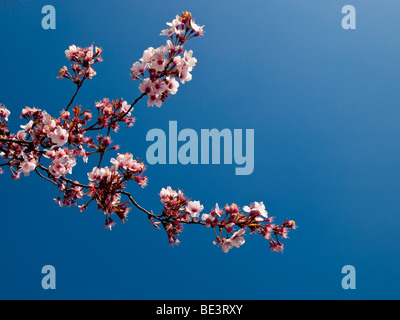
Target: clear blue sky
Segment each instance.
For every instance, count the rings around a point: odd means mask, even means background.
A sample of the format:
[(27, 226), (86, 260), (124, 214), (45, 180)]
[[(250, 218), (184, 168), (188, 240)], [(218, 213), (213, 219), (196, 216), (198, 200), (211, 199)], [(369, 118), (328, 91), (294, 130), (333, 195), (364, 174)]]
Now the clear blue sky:
[[(145, 140), (147, 131), (154, 128), (167, 129), (169, 120), (178, 120), (178, 129), (255, 129), (255, 170), (251, 176), (234, 176), (234, 165), (148, 166), (149, 186), (142, 191), (132, 184), (130, 190), (142, 205), (155, 211), (162, 209), (157, 194), (162, 187), (180, 188), (209, 209), (217, 202), (221, 204), (235, 202), (240, 206), (263, 200), (270, 214), (280, 221), (293, 218), (300, 227), (289, 235), (284, 254), (274, 255), (260, 236), (247, 235), (245, 245), (226, 254), (212, 244), (213, 231), (196, 226), (186, 227), (178, 247), (169, 247), (164, 232), (154, 229), (140, 212), (133, 210), (126, 225), (119, 223), (112, 232), (104, 230), (102, 213), (93, 207), (82, 214), (75, 208), (61, 208), (51, 199), (58, 195), (54, 187), (35, 175), (12, 182), (8, 173), (1, 176), (0, 299), (330, 299), (399, 299), (400, 215), (400, 128), (400, 42), (399, 1), (333, 1), (308, 0), (254, 1), (75, 1), (18, 1), (2, 0), (0, 4), (1, 76), (0, 99), (11, 111), (11, 126), (15, 131), (22, 123), (18, 115), (24, 106), (37, 107), (55, 115), (67, 104), (75, 88), (68, 81), (55, 79), (59, 69), (67, 63), (63, 51), (70, 45), (88, 46), (93, 42), (104, 49), (104, 62), (96, 66), (97, 76), (83, 87), (76, 101), (89, 108), (104, 97), (132, 100), (138, 96), (137, 84), (130, 82), (129, 69), (147, 47), (162, 45), (167, 38), (158, 36), (165, 23), (184, 10), (191, 11), (199, 24), (206, 25), (206, 36), (188, 43), (198, 61), (192, 81), (185, 85), (159, 109), (149, 109), (143, 101), (135, 108), (136, 126), (114, 137), (124, 150), (144, 159), (149, 142)], [(357, 30), (346, 31), (341, 28), (341, 9), (348, 3), (357, 8)], [(46, 291), (41, 288), (41, 267), (52, 264), (57, 270), (57, 289)], [(43, 30), (41, 8), (47, 4), (53, 4), (57, 11), (57, 30)], [(353, 265), (357, 272), (357, 290), (345, 291), (341, 286), (343, 265)], [(90, 165), (73, 171), (84, 180)]]

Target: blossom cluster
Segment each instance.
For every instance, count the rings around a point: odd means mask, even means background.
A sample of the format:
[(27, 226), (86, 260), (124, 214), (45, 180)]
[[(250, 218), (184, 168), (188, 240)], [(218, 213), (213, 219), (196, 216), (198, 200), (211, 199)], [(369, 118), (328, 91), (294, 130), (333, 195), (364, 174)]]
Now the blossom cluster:
[(173, 21), (167, 24), (170, 28), (163, 30), (160, 34), (170, 37), (166, 44), (157, 48), (150, 47), (144, 51), (142, 58), (133, 64), (131, 70), (132, 81), (138, 79), (142, 82), (139, 86), (139, 90), (148, 97), (147, 105), (150, 107), (156, 106), (160, 108), (169, 95), (177, 94), (179, 86), (177, 79), (183, 84), (192, 80), (192, 71), (198, 61), (193, 55), (193, 50), (186, 51), (184, 45), (190, 38), (204, 35), (203, 27), (197, 25), (189, 12), (184, 12), (181, 16), (177, 16)]
[[(132, 181), (144, 189), (149, 181), (144, 174), (146, 168), (143, 162), (129, 153), (118, 153), (109, 159), (111, 164), (107, 167), (102, 165), (106, 155), (119, 149), (119, 145), (114, 145), (110, 134), (116, 134), (122, 123), (130, 127), (136, 122), (132, 114), (136, 103), (145, 96), (149, 97), (146, 105), (160, 107), (170, 94), (176, 94), (179, 86), (192, 79), (191, 73), (197, 62), (191, 50), (187, 51), (184, 46), (189, 39), (204, 35), (203, 26), (197, 25), (189, 12), (185, 12), (175, 18), (161, 34), (170, 38), (164, 46), (145, 50), (141, 59), (133, 65), (131, 71), (132, 79), (141, 81), (139, 88), (141, 95), (131, 103), (121, 99), (112, 100), (105, 98), (94, 104), (93, 112), (73, 103), (78, 92), (86, 79), (91, 80), (96, 73), (92, 66), (97, 62), (102, 61), (100, 48), (92, 46), (85, 48), (72, 45), (65, 52), (67, 59), (72, 63), (70, 71), (65, 65), (60, 71), (58, 78), (66, 78), (76, 84), (77, 88), (69, 103), (60, 113), (58, 117), (54, 117), (44, 110), (28, 107), (24, 108), (20, 116), (25, 122), (16, 133), (10, 133), (8, 125), (11, 111), (0, 103), (0, 156), (4, 162), (0, 166), (0, 175), (4, 167), (8, 167), (13, 179), (19, 179), (21, 175), (28, 176), (33, 172), (57, 187), (59, 194), (54, 200), (62, 207), (78, 206), (80, 211), (85, 211), (92, 202), (105, 215), (105, 228), (111, 229), (115, 226), (114, 214), (124, 223), (133, 206), (146, 214), (154, 227), (165, 230), (170, 244), (179, 244), (178, 238), (185, 224), (197, 224), (213, 229), (216, 237), (215, 243), (225, 252), (244, 244), (246, 232), (260, 234), (269, 241), (271, 249), (275, 252), (284, 251), (280, 238), (286, 239), (289, 231), (296, 228), (295, 222), (286, 220), (278, 226), (268, 214), (262, 202), (255, 202), (241, 209), (235, 204), (227, 205), (221, 209), (217, 203), (213, 209), (205, 213), (203, 205), (198, 201), (191, 201), (181, 190), (175, 191), (171, 187), (163, 188), (159, 194), (163, 205), (163, 211), (158, 215), (140, 206), (127, 190), (128, 183)], [(87, 183), (82, 183), (72, 178), (74, 168), (79, 164), (79, 158), (86, 163), (96, 156), (96, 164), (87, 175)], [(78, 204), (86, 195), (87, 199), (83, 204)]]
[(257, 233), (262, 235), (265, 239), (269, 240), (270, 248), (275, 252), (282, 252), (284, 247), (278, 237), (287, 239), (289, 230), (297, 228), (295, 222), (285, 220), (282, 224), (278, 225), (273, 223), (273, 218), (269, 217), (263, 202), (255, 202), (248, 206), (244, 206), (241, 210), (235, 203), (227, 205), (222, 210), (217, 203), (213, 209), (208, 213), (202, 213), (200, 222), (200, 213), (204, 210), (204, 206), (198, 201), (189, 201), (181, 190), (176, 191), (168, 187), (162, 189), (159, 195), (164, 206), (161, 222), (167, 233), (170, 244), (179, 244), (177, 237), (182, 230), (182, 224), (200, 223), (214, 230), (216, 237), (214, 243), (220, 246), (222, 250), (226, 253), (234, 247), (238, 248), (245, 243), (244, 236), (247, 230), (251, 233)]
[[(76, 200), (80, 198), (82, 190), (68, 184), (66, 176), (71, 174), (77, 163), (76, 157), (81, 156), (86, 163), (90, 155), (97, 153), (103, 156), (106, 152), (118, 149), (118, 146), (111, 146), (112, 141), (109, 135), (103, 136), (99, 133), (95, 139), (87, 135), (94, 126), (88, 127), (88, 122), (92, 117), (92, 113), (76, 105), (72, 112), (62, 111), (59, 118), (54, 118), (41, 109), (26, 107), (22, 110), (21, 117), (28, 121), (16, 134), (0, 135), (0, 143), (1, 155), (8, 160), (7, 164), (11, 170), (14, 179), (19, 179), (21, 172), (26, 176), (38, 168), (44, 171), (50, 180), (57, 184), (63, 194), (56, 199), (57, 203), (68, 206), (76, 204)], [(111, 159), (114, 165), (110, 168), (115, 174), (117, 180), (125, 182), (133, 179), (143, 188), (147, 183), (147, 178), (143, 176), (144, 164), (134, 159), (132, 155), (118, 155), (117, 159)], [(123, 99), (110, 102), (104, 98), (104, 105), (114, 106), (114, 108), (100, 107), (96, 104), (100, 111), (95, 125), (100, 126), (109, 115), (114, 120), (124, 114), (122, 121), (131, 124), (133, 119), (124, 115), (129, 115), (127, 103)], [(10, 113), (3, 105), (0, 110), (0, 116), (8, 117)], [(40, 163), (45, 159), (50, 159), (50, 164), (47, 169)], [(118, 121), (114, 121), (111, 125), (109, 122), (107, 126), (116, 130)], [(8, 122), (4, 122), (4, 131)]]
[(134, 117), (130, 117), (133, 110), (132, 106), (122, 99), (110, 101), (108, 98), (104, 98), (101, 102), (96, 102), (95, 106), (98, 112), (98, 126), (101, 128), (111, 127), (110, 128), (117, 132), (119, 127), (119, 122), (124, 122), (129, 127), (133, 126), (136, 119)]
[[(103, 168), (96, 167), (88, 174), (89, 184), (89, 189), (87, 196), (91, 197), (89, 203), (94, 199), (98, 205), (98, 209), (104, 212), (106, 218), (105, 227), (111, 229), (115, 224), (111, 216), (114, 212), (123, 222), (127, 219), (127, 214), (131, 209), (128, 207), (129, 201), (121, 203), (121, 191), (125, 189), (127, 181), (134, 180), (142, 187), (147, 186), (147, 177), (142, 175), (145, 169), (144, 164), (137, 159), (133, 159), (133, 154), (125, 153), (127, 154), (118, 154), (117, 158), (112, 158), (111, 160), (112, 166)], [(81, 211), (86, 209), (88, 204), (79, 207)]]
[(82, 83), (85, 78), (90, 80), (97, 74), (92, 67), (95, 63), (103, 61), (100, 55), (102, 53), (102, 49), (97, 47), (93, 48), (93, 43), (90, 47), (86, 48), (82, 48), (78, 46), (72, 45), (65, 52), (66, 58), (72, 62), (71, 69), (71, 73), (65, 65), (60, 69), (58, 78), (65, 78), (69, 79), (75, 83), (78, 84)]

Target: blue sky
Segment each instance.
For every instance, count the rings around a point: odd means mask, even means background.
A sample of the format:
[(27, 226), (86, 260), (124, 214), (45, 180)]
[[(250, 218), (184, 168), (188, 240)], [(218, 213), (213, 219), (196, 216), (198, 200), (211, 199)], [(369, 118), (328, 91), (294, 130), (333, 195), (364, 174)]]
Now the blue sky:
[[(294, 219), (300, 227), (285, 242), (285, 254), (272, 254), (266, 241), (255, 235), (246, 235), (246, 245), (225, 254), (213, 244), (213, 231), (197, 226), (186, 226), (178, 247), (169, 247), (164, 232), (155, 230), (140, 212), (133, 210), (126, 224), (119, 223), (111, 232), (104, 230), (102, 213), (93, 207), (82, 214), (75, 208), (61, 208), (51, 199), (58, 194), (54, 187), (35, 175), (12, 182), (8, 173), (1, 176), (2, 230), (0, 234), (0, 299), (399, 299), (400, 225), (399, 119), (400, 52), (398, 12), (400, 5), (397, 1), (320, 1), (316, 0), (248, 1), (111, 1), (4, 1), (0, 2), (1, 76), (0, 101), (11, 110), (10, 125), (15, 131), (22, 123), (18, 116), (23, 106), (37, 107), (55, 115), (67, 104), (75, 88), (68, 81), (56, 79), (58, 70), (67, 63), (63, 51), (70, 45), (89, 46), (92, 42), (103, 48), (104, 63), (96, 65), (97, 76), (83, 87), (75, 102), (90, 108), (104, 97), (131, 101), (139, 95), (137, 84), (130, 81), (130, 66), (141, 57), (144, 49), (163, 45), (166, 39), (157, 35), (180, 11), (189, 10), (206, 31), (205, 37), (188, 43), (198, 61), (192, 81), (180, 87), (178, 94), (169, 98), (161, 109), (150, 109), (142, 100), (135, 109), (136, 126), (113, 137), (122, 149), (144, 159), (149, 144), (145, 134), (154, 127), (167, 131), (169, 121), (178, 121), (178, 129), (255, 129), (255, 170), (251, 176), (234, 176), (235, 165), (157, 165), (148, 167), (149, 186), (141, 191), (133, 184), (129, 189), (143, 206), (156, 211), (162, 209), (157, 193), (166, 186), (183, 189), (193, 200), (201, 200), (205, 207), (234, 202), (243, 207), (253, 201), (264, 201), (269, 212), (279, 222), (287, 218)], [(342, 6), (353, 4), (357, 10), (357, 30), (346, 30), (341, 28)], [(57, 273), (57, 289), (45, 291), (41, 286), (43, 265), (54, 265)], [(57, 13), (56, 30), (43, 30), (41, 8), (47, 4), (54, 5)], [(356, 269), (357, 290), (343, 290), (341, 268), (352, 264)], [(80, 162), (73, 174), (83, 181), (91, 167)]]

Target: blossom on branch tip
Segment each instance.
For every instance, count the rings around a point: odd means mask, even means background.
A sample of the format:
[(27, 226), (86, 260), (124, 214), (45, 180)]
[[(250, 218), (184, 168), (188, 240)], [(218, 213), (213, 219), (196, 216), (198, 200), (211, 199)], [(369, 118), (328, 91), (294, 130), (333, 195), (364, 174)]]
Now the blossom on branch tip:
[(284, 248), (284, 245), (282, 243), (274, 241), (275, 240), (270, 240), (270, 249), (274, 252), (276, 253), (283, 252)]
[(92, 67), (95, 63), (103, 61), (102, 57), (99, 55), (102, 53), (102, 49), (97, 47), (94, 50), (93, 45), (86, 48), (82, 48), (75, 45), (70, 45), (69, 49), (65, 50), (65, 54), (66, 58), (72, 62), (71, 69), (72, 73), (69, 72), (67, 67), (63, 66), (60, 70), (57, 78), (67, 78), (77, 84), (81, 84), (86, 79), (91, 80), (97, 73)]
[(235, 203), (231, 204), (231, 206), (228, 205), (228, 203), (225, 207), (226, 214), (227, 213), (233, 215), (235, 215), (239, 213), (239, 209), (237, 205)]
[(68, 59), (72, 61), (76, 60), (78, 57), (79, 56), (77, 47), (75, 45), (71, 45), (70, 47), (69, 45), (69, 49), (65, 50), (65, 54), (67, 58)]
[(162, 188), (161, 193), (160, 191), (161, 202), (165, 204), (173, 199), (178, 195), (176, 191), (172, 190), (173, 189), (169, 186), (166, 188)]
[(69, 75), (68, 68), (65, 66), (64, 66), (60, 69), (59, 74), (60, 75), (56, 78), (62, 79), (63, 78), (69, 78), (70, 74)]
[[(192, 76), (191, 72), (197, 63), (197, 59), (193, 57), (193, 50), (186, 51), (183, 46), (189, 39), (195, 36), (199, 36), (204, 33), (203, 28), (194, 23), (190, 13), (184, 12), (181, 16), (177, 16), (173, 21), (167, 24), (170, 28), (162, 31), (160, 35), (168, 35), (171, 39), (166, 42), (166, 45), (156, 48), (150, 47), (144, 51), (142, 57), (132, 65), (131, 72), (132, 81), (138, 79), (143, 82), (139, 86), (139, 90), (148, 96), (148, 107), (156, 106), (160, 108), (167, 98), (169, 94), (173, 95), (177, 93), (179, 85), (176, 78), (183, 84), (192, 80)], [(149, 75), (145, 76), (146, 69)], [(179, 55), (183, 52), (183, 57)]]
[(195, 20), (191, 20), (191, 26), (193, 30), (197, 33), (196, 36), (203, 36), (204, 34), (204, 29), (203, 31), (204, 25), (202, 26), (197, 25), (194, 21)]
[(105, 224), (105, 228), (111, 230), (112, 230), (112, 227), (114, 227), (116, 223), (114, 221), (108, 214), (106, 217)]

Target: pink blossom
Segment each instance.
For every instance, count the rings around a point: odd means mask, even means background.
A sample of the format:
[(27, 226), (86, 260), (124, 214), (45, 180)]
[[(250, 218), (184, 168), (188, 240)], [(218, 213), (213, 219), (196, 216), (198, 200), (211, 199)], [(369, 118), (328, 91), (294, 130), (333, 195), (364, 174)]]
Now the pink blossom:
[(152, 59), (154, 53), (154, 49), (153, 47), (149, 47), (148, 49), (144, 51), (143, 56), (140, 60), (141, 61), (144, 63), (150, 63)]
[(179, 194), (170, 187), (169, 185), (167, 188), (162, 188), (161, 193), (160, 191), (161, 202), (165, 204), (166, 203), (167, 203), (178, 195)]
[(159, 47), (154, 53), (151, 62), (149, 66), (150, 69), (153, 69), (159, 72), (162, 72), (164, 69), (167, 63), (167, 59), (165, 58), (165, 54)]
[(244, 244), (245, 242), (245, 241), (244, 237), (243, 237), (245, 233), (245, 229), (240, 229), (233, 234), (230, 239), (232, 243), (232, 245), (238, 248)]
[(148, 101), (147, 103), (148, 107), (153, 107), (155, 105), (159, 108), (161, 107), (163, 102), (160, 94), (156, 93), (151, 93), (149, 96)]
[(50, 173), (56, 178), (61, 178), (59, 177), (64, 176), (67, 174), (72, 174), (72, 169), (76, 164), (76, 159), (71, 157), (67, 155), (59, 159), (54, 159), (51, 164), (49, 168)]
[(223, 241), (221, 245), (221, 249), (222, 249), (224, 253), (226, 253), (231, 249), (233, 248), (233, 245), (231, 240), (227, 239), (223, 239)]
[(245, 242), (244, 235), (245, 231), (244, 229), (240, 229), (240, 230), (235, 232), (231, 237), (230, 239), (224, 239), (222, 243), (221, 242), (221, 247), (224, 253), (226, 253), (231, 249), (234, 247), (238, 248), (244, 244)]
[(197, 25), (194, 21), (195, 20), (191, 20), (191, 26), (194, 31), (197, 32), (197, 36), (203, 36), (204, 34), (204, 29), (203, 31), (204, 25), (202, 26)]
[(171, 22), (165, 23), (170, 27), (172, 34), (181, 35), (184, 33), (184, 30), (179, 27), (183, 26), (183, 21), (182, 17), (177, 15), (175, 19)]
[(217, 217), (215, 217), (211, 214), (202, 214), (201, 218), (205, 223), (207, 227), (210, 227), (212, 223), (216, 218)]
[(134, 80), (138, 77), (137, 76), (145, 72), (146, 68), (146, 63), (142, 62), (143, 63), (137, 62), (135, 62), (132, 66), (131, 70), (132, 74), (132, 80)]
[(134, 179), (138, 184), (141, 188), (145, 188), (147, 186), (148, 182), (148, 178), (144, 176), (135, 176)]
[(0, 104), (0, 117), (1, 117), (5, 118), (5, 121), (8, 121), (8, 118), (11, 112), (4, 106)]
[(37, 161), (32, 157), (28, 157), (24, 156), (24, 160), (20, 165), (20, 172), (23, 172), (25, 176), (29, 176), (30, 172), (36, 169)]
[(113, 171), (122, 168), (128, 171), (129, 172), (133, 172), (140, 173), (144, 171), (144, 164), (137, 161), (137, 160), (133, 159), (133, 155), (129, 153), (124, 154), (120, 154), (118, 153), (117, 159), (112, 158), (110, 162), (114, 165), (109, 169)]
[(114, 227), (116, 223), (113, 220), (108, 214), (106, 217), (105, 224), (105, 228), (111, 230), (112, 230), (112, 227)]
[(197, 62), (197, 59), (193, 57), (193, 51), (191, 50), (189, 51), (185, 51), (183, 60), (188, 67), (188, 71), (192, 71)]
[(297, 227), (295, 221), (291, 220), (287, 222), (287, 224), (288, 228), (292, 229), (296, 229)]
[(29, 133), (31, 130), (34, 124), (33, 120), (31, 120), (27, 123), (29, 124), (23, 125), (19, 126), (24, 130)]
[(64, 78), (68, 78), (70, 74), (69, 75), (68, 68), (65, 66), (64, 66), (60, 69), (59, 74), (57, 78), (61, 79)]
[(174, 78), (176, 77), (167, 77), (166, 80), (168, 93), (174, 95), (177, 93), (179, 85), (179, 82)]
[(111, 176), (111, 172), (109, 168), (107, 167), (104, 168), (100, 168), (94, 167), (92, 171), (93, 172), (88, 173), (88, 177), (89, 181), (99, 181), (104, 180), (108, 181), (109, 180)]
[(35, 108), (31, 108), (27, 106), (22, 110), (21, 117), (21, 118), (25, 118), (31, 116), (33, 116), (38, 113), (42, 111), (41, 110), (34, 107)]
[(274, 240), (270, 240), (270, 246), (271, 250), (275, 252), (276, 253), (283, 252), (284, 248), (284, 245), (283, 244), (279, 242), (275, 242)]
[(44, 124), (43, 128), (43, 132), (48, 133), (53, 132), (56, 127), (56, 123), (55, 119), (50, 116), (46, 111), (44, 111), (42, 112), (43, 118), (43, 124)]
[(139, 89), (142, 93), (149, 94), (153, 91), (153, 83), (149, 78), (145, 78), (142, 83), (139, 85)]
[(68, 140), (69, 135), (67, 131), (68, 130), (66, 130), (59, 126), (57, 126), (53, 132), (48, 133), (48, 137), (52, 140), (53, 143), (57, 144), (57, 146), (63, 146)]
[(68, 59), (72, 61), (73, 60), (77, 58), (78, 56), (78, 49), (75, 45), (71, 45), (70, 47), (69, 45), (69, 49), (65, 50), (65, 54), (67, 58)]
[(243, 209), (245, 212), (252, 213), (258, 216), (263, 216), (264, 218), (268, 218), (268, 213), (265, 208), (265, 204), (264, 206), (263, 202), (257, 203), (259, 202), (255, 202), (248, 206), (244, 206)]
[(185, 59), (180, 56), (176, 56), (173, 60), (174, 63), (178, 71), (178, 77), (182, 84), (184, 84), (184, 83), (192, 80), (192, 76), (190, 73), (190, 72), (192, 68), (190, 64), (186, 63)]
[(225, 206), (225, 210), (227, 214), (236, 215), (239, 213), (239, 209), (237, 205), (234, 203), (232, 204), (230, 205), (232, 206), (227, 205)]
[(17, 138), (21, 140), (24, 140), (27, 134), (24, 130), (19, 130), (17, 133)]
[(76, 164), (76, 160), (74, 156), (74, 151), (54, 146), (44, 154), (45, 157), (53, 160), (49, 168), (49, 172), (57, 179), (68, 174), (72, 174), (72, 169)]
[(215, 215), (219, 217), (221, 217), (223, 213), (223, 210), (220, 209), (218, 203), (216, 203), (216, 205), (214, 209), (212, 211), (211, 209), (211, 214), (215, 216)]
[(156, 79), (153, 83), (154, 93), (161, 95), (162, 94), (169, 89), (168, 88), (168, 87), (164, 80), (159, 78), (160, 79)]
[[(124, 113), (129, 112), (127, 111), (131, 108), (131, 104), (130, 106), (125, 100), (122, 104), (121, 109), (122, 112)], [(131, 111), (134, 109), (132, 108), (129, 113), (126, 114), (126, 116), (130, 116), (131, 115)]]
[(175, 32), (175, 28), (171, 28), (173, 27), (166, 29), (165, 29), (161, 31), (160, 35), (172, 36)]
[(85, 73), (90, 81), (97, 73), (93, 68), (89, 66), (90, 67), (86, 68)]
[(179, 78), (182, 84), (183, 84), (192, 80), (192, 74), (187, 70), (189, 69), (182, 69), (179, 74)]
[(186, 210), (192, 217), (193, 218), (198, 218), (200, 213), (204, 208), (204, 206), (200, 204), (200, 201), (190, 201), (187, 206)]

